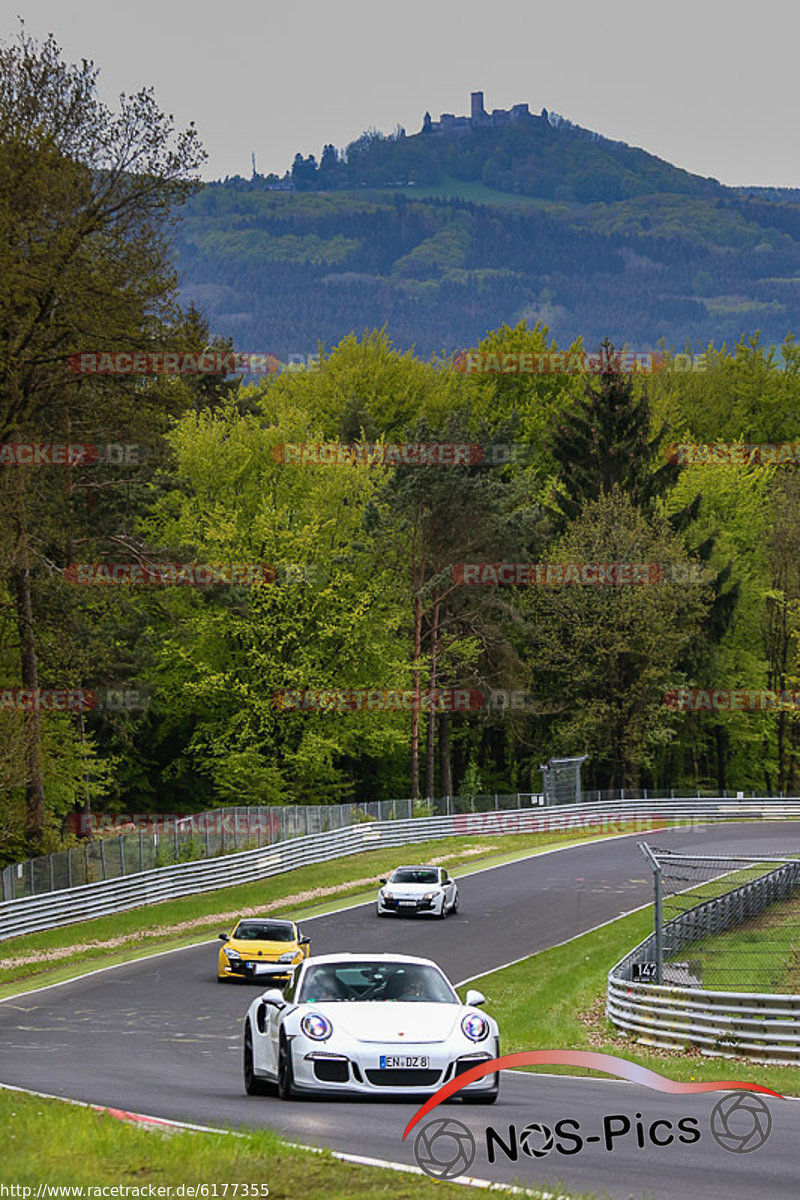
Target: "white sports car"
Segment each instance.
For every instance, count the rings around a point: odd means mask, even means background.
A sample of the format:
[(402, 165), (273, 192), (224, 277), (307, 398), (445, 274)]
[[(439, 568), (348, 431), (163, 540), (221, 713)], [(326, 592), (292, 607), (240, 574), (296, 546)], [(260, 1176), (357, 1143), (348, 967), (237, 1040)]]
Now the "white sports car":
[[(284, 993), (272, 988), (251, 1004), (244, 1022), (244, 1084), (248, 1095), (276, 1092), (285, 1100), (299, 1093), (353, 1093), (374, 1095), (429, 1095), (457, 1075), (500, 1054), (497, 1022), (477, 1010), (486, 1000), (479, 991), (469, 990), (464, 1005), (440, 968), (429, 959), (399, 955), (373, 954), (338, 954), (310, 958), (298, 967)], [(499, 1091), (499, 1073), (492, 1073), (466, 1086), (459, 1096), (467, 1103), (494, 1103)]]
[(382, 878), (377, 900), (377, 916), (384, 916), (390, 913), (408, 914), (427, 913), (442, 918), (457, 911), (459, 899), (458, 886), (443, 868), (427, 865), (403, 866), (396, 868), (388, 878)]

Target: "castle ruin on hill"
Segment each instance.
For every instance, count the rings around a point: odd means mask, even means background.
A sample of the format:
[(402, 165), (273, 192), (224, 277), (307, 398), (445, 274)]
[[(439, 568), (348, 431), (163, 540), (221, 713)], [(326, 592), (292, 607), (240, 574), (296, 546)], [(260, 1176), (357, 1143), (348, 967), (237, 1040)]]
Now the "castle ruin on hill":
[[(428, 111), (423, 118), (422, 133), (452, 135), (462, 134), (474, 129), (498, 127), (531, 119), (533, 115), (530, 111), (527, 103), (516, 104), (509, 110), (496, 109), (489, 113), (484, 109), (484, 93), (481, 91), (471, 92), (471, 107), (470, 116), (457, 116), (447, 113), (441, 114), (438, 121), (433, 122)], [(548, 119), (547, 109), (543, 109), (541, 115), (542, 119)]]

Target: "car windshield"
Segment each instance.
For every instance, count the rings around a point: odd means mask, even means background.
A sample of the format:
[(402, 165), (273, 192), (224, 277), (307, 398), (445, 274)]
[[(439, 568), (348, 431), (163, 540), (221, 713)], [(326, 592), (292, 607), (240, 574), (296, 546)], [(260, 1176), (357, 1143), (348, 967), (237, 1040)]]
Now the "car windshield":
[(434, 868), (414, 867), (402, 867), (395, 870), (391, 877), (391, 883), (436, 884), (439, 882), (438, 870)]
[(321, 1001), (395, 1001), (410, 1002), (459, 1003), (458, 997), (439, 971), (431, 966), (409, 963), (348, 962), (311, 966), (306, 970), (297, 1003), (315, 1003)]
[(288, 923), (247, 921), (239, 923), (232, 936), (238, 940), (254, 940), (276, 942), (293, 942), (295, 938), (295, 933), (292, 925)]

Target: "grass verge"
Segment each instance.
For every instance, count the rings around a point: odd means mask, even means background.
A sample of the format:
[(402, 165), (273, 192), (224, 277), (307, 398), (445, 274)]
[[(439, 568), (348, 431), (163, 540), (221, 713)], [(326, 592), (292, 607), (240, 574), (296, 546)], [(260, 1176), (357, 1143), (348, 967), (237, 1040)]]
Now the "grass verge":
[(318, 1153), (293, 1148), (267, 1129), (249, 1132), (242, 1136), (178, 1130), (161, 1131), (124, 1122), (104, 1112), (0, 1089), (0, 1123), (5, 1130), (2, 1178), (9, 1184), (32, 1188), (34, 1197), (39, 1185), (131, 1188), (121, 1196), (149, 1195), (149, 1187), (170, 1187), (174, 1198), (178, 1187), (207, 1186), (195, 1196), (222, 1198), (226, 1183), (229, 1200), (235, 1200), (233, 1185), (238, 1184), (238, 1196), (259, 1197), (268, 1195), (270, 1200), (367, 1200), (388, 1196), (395, 1200), (465, 1199), (462, 1186), (435, 1181), (420, 1175), (344, 1162), (325, 1151)]
[[(503, 1042), (502, 1053), (539, 1049), (586, 1049), (618, 1055), (681, 1082), (735, 1078), (760, 1084), (785, 1095), (800, 1096), (800, 1067), (755, 1064), (743, 1058), (708, 1058), (696, 1049), (672, 1053), (649, 1049), (620, 1034), (604, 1015), (608, 969), (652, 931), (652, 908), (648, 907), (560, 946), (535, 954), (521, 963), (483, 976), (472, 984), (487, 995), (487, 1010), (499, 1021)], [(573, 1067), (545, 1066), (525, 1069), (547, 1073), (596, 1076), (595, 1072)]]
[[(482, 837), (470, 836), (433, 840), (404, 848), (375, 850), (318, 864), (313, 869), (314, 888), (308, 888), (309, 871), (306, 867), (250, 883), (147, 906), (51, 930), (14, 938), (0, 947), (0, 998), (67, 979), (88, 969), (96, 969), (161, 951), (199, 943), (230, 926), (239, 915), (284, 914), (298, 920), (363, 900), (374, 899), (380, 876), (395, 865), (401, 855), (421, 861), (436, 861), (451, 868), (456, 877), (529, 854), (597, 839), (596, 830), (566, 834), (561, 832)], [(620, 822), (614, 833), (643, 832), (637, 822)], [(664, 822), (646, 828), (665, 828)]]

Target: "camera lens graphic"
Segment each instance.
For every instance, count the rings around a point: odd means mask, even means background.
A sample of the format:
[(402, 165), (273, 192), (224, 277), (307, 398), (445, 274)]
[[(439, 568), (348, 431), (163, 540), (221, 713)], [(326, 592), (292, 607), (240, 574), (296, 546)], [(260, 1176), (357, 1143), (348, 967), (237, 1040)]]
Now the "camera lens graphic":
[(764, 1145), (771, 1134), (772, 1120), (769, 1108), (761, 1098), (751, 1093), (739, 1092), (723, 1097), (715, 1106), (710, 1117), (711, 1134), (718, 1145), (730, 1152), (740, 1154), (753, 1152)]
[(467, 1172), (474, 1161), (476, 1150), (476, 1142), (471, 1132), (462, 1122), (449, 1118), (440, 1118), (427, 1123), (419, 1130), (414, 1143), (413, 1152), (420, 1169), (433, 1178), (443, 1180), (453, 1179)]
[(520, 1135), (520, 1145), (524, 1153), (531, 1157), (538, 1158), (546, 1156), (553, 1147), (554, 1141), (553, 1131), (547, 1126), (540, 1123), (532, 1123), (525, 1126)]

